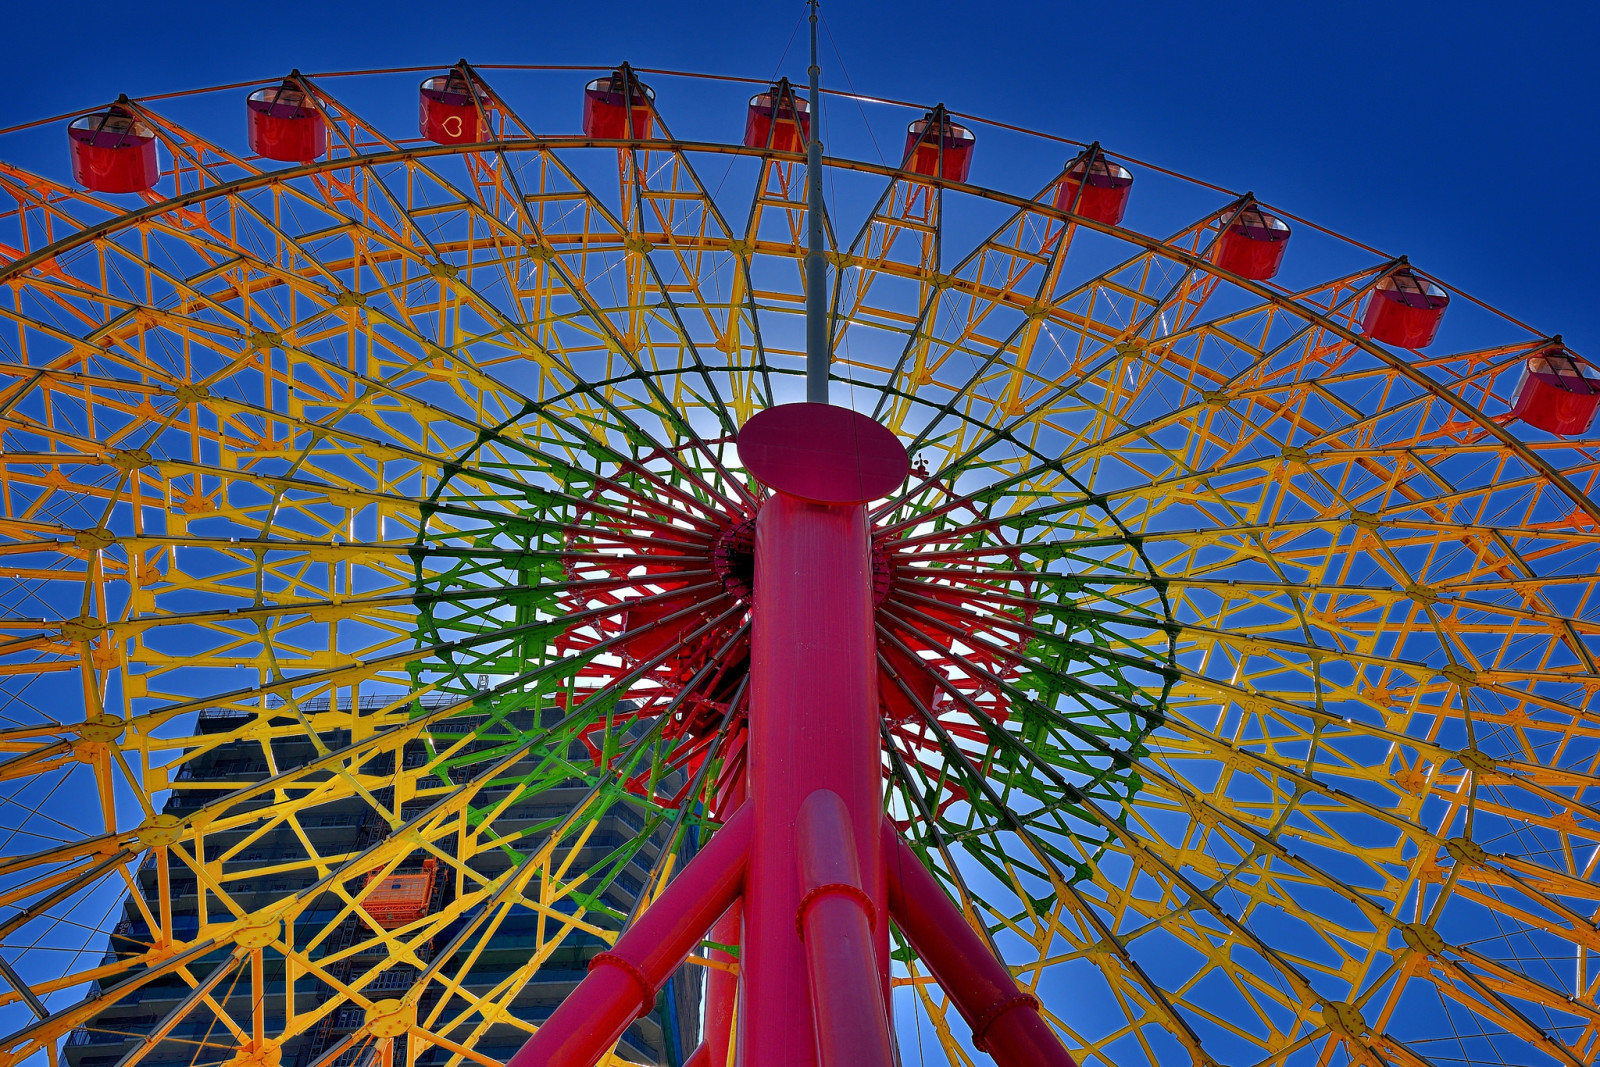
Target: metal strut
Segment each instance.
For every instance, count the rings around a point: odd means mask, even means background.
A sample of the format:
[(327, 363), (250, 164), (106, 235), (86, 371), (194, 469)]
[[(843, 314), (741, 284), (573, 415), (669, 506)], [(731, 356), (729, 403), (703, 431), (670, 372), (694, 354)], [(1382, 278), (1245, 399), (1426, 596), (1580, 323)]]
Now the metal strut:
[[(719, 943), (741, 942), (737, 990), (714, 978), (708, 996), (705, 1042), (689, 1060), (690, 1067), (890, 1067), (897, 1062), (891, 1017), (889, 921), (896, 921), (971, 1026), (974, 1042), (1002, 1067), (1075, 1067), (1074, 1061), (1025, 992), (884, 818), (869, 502), (889, 496), (909, 475), (909, 458), (895, 434), (866, 416), (828, 403), (831, 348), (827, 318), (816, 0), (811, 0), (811, 135), (807, 142), (806, 403), (780, 405), (755, 414), (738, 432), (739, 455), (750, 476), (770, 490), (756, 520), (751, 634), (745, 780), (727, 792), (738, 811), (608, 950), (594, 957), (589, 974), (509, 1062), (508, 1067), (592, 1067), (651, 1006), (668, 977), (715, 923)], [(733, 1014), (739, 1021), (731, 1042), (726, 1030)]]
[(807, 143), (807, 202), (808, 240), (805, 266), (806, 288), (806, 402), (828, 404), (831, 355), (831, 338), (828, 331), (826, 291), (827, 282), (824, 237), (824, 210), (822, 176), (823, 146), (821, 140), (820, 72), (817, 41), (818, 0), (807, 0), (810, 11), (811, 62), (808, 70), (811, 115), (810, 134)]
[[(799, 403), (768, 408), (749, 419), (738, 433), (739, 455), (750, 475), (771, 491), (757, 517), (744, 783), (727, 791), (738, 811), (606, 952), (594, 957), (588, 976), (511, 1060), (508, 1067), (591, 1067), (652, 1006), (665, 981), (715, 923), (720, 943), (740, 941), (737, 1005), (725, 983), (712, 991), (705, 1044), (690, 1060), (691, 1067), (810, 1067), (893, 1067), (896, 1058), (891, 1020), (889, 922), (896, 922), (971, 1027), (974, 1043), (1003, 1067), (1076, 1067), (1029, 993), (1024, 991), (885, 818), (868, 502), (889, 496), (909, 474), (909, 458), (895, 434), (861, 413), (827, 404)], [(725, 1028), (738, 1015), (732, 1053)]]

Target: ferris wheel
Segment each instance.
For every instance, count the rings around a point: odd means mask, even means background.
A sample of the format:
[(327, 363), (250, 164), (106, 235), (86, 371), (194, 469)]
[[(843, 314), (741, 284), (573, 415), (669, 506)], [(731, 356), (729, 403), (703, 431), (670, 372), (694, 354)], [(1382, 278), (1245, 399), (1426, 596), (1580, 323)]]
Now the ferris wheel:
[[(1599, 1050), (1596, 771), (1597, 375), (1580, 355), (1407, 262), (1333, 235), (1282, 209), (1086, 145), (1028, 134), (1059, 154), (1052, 171), (984, 169), (985, 124), (938, 107), (911, 109), (893, 159), (826, 158), (826, 330), (835, 407), (806, 415), (807, 150), (816, 98), (793, 87), (647, 71), (473, 66), (306, 76), (105, 106), (0, 135), (65, 140), (59, 174), (0, 163), (0, 693), (4, 693), (0, 1060), (60, 1063), (158, 982), (185, 990), (116, 1060), (273, 1065), (320, 1033), (311, 1063), (497, 1064), (548, 1021), (517, 1010), (519, 992), (582, 944), (607, 946), (588, 973), (626, 988), (602, 1049), (650, 1006), (683, 952), (644, 960), (617, 947), (699, 886), (702, 927), (673, 930), (705, 995), (699, 1064), (726, 1067), (763, 1012), (808, 988), (742, 998), (756, 924), (710, 885), (752, 833), (745, 794), (786, 769), (847, 758), (760, 734), (758, 689), (773, 657), (822, 679), (836, 662), (773, 646), (773, 501), (858, 509), (853, 569), (871, 648), (855, 679), (875, 692), (870, 764), (885, 830), (855, 837), (890, 873), (837, 871), (800, 884), (802, 922), (864, 922), (881, 964), (901, 1063), (1015, 1062), (1010, 1028), (1034, 1026), (1079, 1064), (1594, 1064)], [(727, 94), (726, 139), (675, 137), (672, 88)], [(570, 127), (533, 129), (528, 87), (565, 94)], [(418, 123), (369, 121), (352, 101), (390, 93)], [(327, 819), (356, 810), (363, 833), (328, 844)], [(218, 113), (237, 128), (207, 133), (175, 112)], [(835, 461), (863, 476), (854, 496), (825, 474)]]

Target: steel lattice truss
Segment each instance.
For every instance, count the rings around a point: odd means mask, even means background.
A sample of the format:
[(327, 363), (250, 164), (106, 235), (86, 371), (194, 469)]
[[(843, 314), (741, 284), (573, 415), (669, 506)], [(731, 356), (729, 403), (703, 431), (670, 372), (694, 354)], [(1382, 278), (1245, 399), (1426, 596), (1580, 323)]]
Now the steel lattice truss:
[[(323, 162), (275, 169), (136, 104), (173, 164), (147, 200), (103, 197), (0, 163), (0, 621), (5, 817), (0, 954), (31, 988), (0, 993), (6, 1063), (48, 1053), (114, 1001), (176, 974), (194, 990), (122, 1064), (184, 1041), (194, 1062), (270, 1062), (281, 1043), (354, 1006), (366, 1024), (329, 1048), (488, 1063), (488, 1034), (532, 1031), (508, 1009), (519, 988), (578, 931), (610, 941), (630, 916), (611, 889), (632, 868), (650, 895), (710, 832), (718, 784), (738, 774), (746, 600), (738, 585), (739, 530), (757, 501), (730, 438), (754, 411), (801, 396), (803, 168), (798, 156), (672, 139), (666, 92), (654, 141), (623, 144), (535, 133), (482, 73), (496, 140), (463, 149), (394, 138), (339, 101), (348, 79), (312, 80), (333, 134)], [(918, 464), (904, 495), (877, 509), (889, 809), (1086, 1063), (1595, 1063), (1597, 1046), (1595, 578), (1600, 537), (1593, 443), (1556, 440), (1503, 417), (1525, 359), (1547, 339), (1480, 309), (1482, 347), (1427, 356), (1374, 344), (1357, 329), (1359, 303), (1390, 261), (1344, 244), (1345, 273), (1295, 290), (1228, 277), (1205, 257), (1236, 200), (1224, 196), (1165, 238), (1074, 218), (1038, 194), (911, 179), (891, 166), (830, 159), (836, 396), (896, 430)], [(391, 931), (364, 917), (365, 876), (427, 855), (451, 888), (437, 912)], [(969, 1063), (964, 1024), (909, 952), (899, 953), (897, 1004), (926, 1013), (953, 1063)], [(479, 961), (513, 909), (544, 917), (518, 968), (489, 975)], [(377, 828), (360, 849), (324, 850), (314, 827), (355, 801)], [(266, 840), (299, 842), (269, 898), (248, 855)], [(185, 772), (226, 747), (244, 767), (232, 792)], [(100, 958), (122, 898), (131, 892), (145, 932)], [(263, 991), (286, 974), (303, 995), (268, 1012)], [(310, 738), (315, 758), (279, 766), (282, 740)], [(420, 974), (396, 995), (381, 975), (402, 964)], [(593, 843), (619, 817), (633, 831), (617, 844)], [(708, 944), (695, 965), (735, 966)], [(351, 966), (378, 939), (389, 957)]]

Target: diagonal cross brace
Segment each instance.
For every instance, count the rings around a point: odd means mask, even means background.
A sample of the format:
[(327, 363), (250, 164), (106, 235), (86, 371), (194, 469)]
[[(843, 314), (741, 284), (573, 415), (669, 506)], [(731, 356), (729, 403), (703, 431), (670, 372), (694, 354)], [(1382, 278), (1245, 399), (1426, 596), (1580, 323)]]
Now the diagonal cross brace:
[(737, 812), (610, 949), (592, 959), (588, 975), (508, 1063), (507, 1067), (592, 1067), (613, 1047), (632, 1023), (651, 1010), (661, 986), (741, 892), (750, 848), (752, 814), (748, 804)]

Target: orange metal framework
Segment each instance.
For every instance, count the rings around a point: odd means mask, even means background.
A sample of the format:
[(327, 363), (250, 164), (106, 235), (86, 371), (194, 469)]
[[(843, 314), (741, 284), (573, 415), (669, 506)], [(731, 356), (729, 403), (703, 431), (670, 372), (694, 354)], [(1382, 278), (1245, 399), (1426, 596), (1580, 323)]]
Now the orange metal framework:
[[(470, 147), (417, 144), (363, 120), (333, 93), (334, 75), (306, 76), (329, 126), (330, 157), (306, 166), (268, 168), (131, 100), (172, 163), (139, 207), (0, 163), (0, 671), (20, 721), (0, 732), (0, 779), (93, 797), (93, 816), (37, 848), (9, 846), (1, 1058), (57, 1060), (74, 1028), (176, 975), (191, 994), (126, 1063), (145, 1057), (183, 1022), (206, 1019), (239, 1062), (271, 1062), (272, 1052), (341, 1006), (365, 1012), (365, 1023), (328, 1050), (497, 1063), (477, 1049), (533, 1027), (510, 1010), (518, 987), (576, 931), (614, 941), (623, 925), (590, 896), (607, 790), (628, 774), (610, 748), (579, 776), (594, 789), (515, 864), (489, 877), (485, 859), (536, 835), (487, 789), (493, 773), (453, 782), (441, 769), (461, 754), (438, 730), (463, 708), (414, 713), (414, 695), (447, 691), (439, 649), (463, 639), (416, 640), (418, 582), (489, 551), (471, 519), (422, 506), (443, 485), (481, 511), (518, 461), (559, 439), (571, 463), (599, 464), (571, 435), (573, 421), (604, 428), (596, 440), (620, 440), (620, 411), (662, 440), (731, 433), (795, 381), (805, 220), (799, 156), (675, 138), (660, 114), (649, 142), (534, 134), (484, 74), (536, 68), (459, 68), (484, 89), (491, 140)], [(1230, 194), (1165, 238), (1057, 211), (1053, 175), (1034, 194), (917, 178), (893, 166), (828, 157), (830, 177), (868, 209), (852, 237), (830, 218), (836, 389), (896, 431), (933, 479), (955, 470), (1006, 487), (989, 522), (1079, 513), (1086, 575), (1135, 575), (1144, 600), (1088, 586), (1072, 601), (1085, 618), (1110, 615), (1118, 646), (1153, 661), (1169, 630), (1126, 623), (1159, 602), (1177, 652), (1166, 714), (1143, 752), (1131, 757), (1140, 782), (1115, 808), (1089, 806), (1071, 833), (1044, 826), (1048, 813), (973, 823), (1014, 859), (1003, 878), (967, 869), (955, 838), (917, 841), (974, 931), (1003, 943), (1016, 976), (1082, 1062), (1422, 1062), (1448, 1055), (1593, 1064), (1596, 1050), (1594, 444), (1535, 435), (1506, 420), (1519, 371), (1551, 339), (1461, 299), (1451, 314), (1480, 314), (1469, 344), (1434, 356), (1374, 344), (1359, 331), (1363, 298), (1401, 261), (1373, 253), (1332, 279), (1258, 284), (1218, 271), (1209, 242), (1252, 199)], [(541, 916), (526, 968), (472, 987), (478, 957), (420, 968), (402, 997), (384, 996), (378, 978), (388, 961), (340, 982), (321, 949), (335, 924), (364, 911), (365, 876), (425, 851), (456, 894), (448, 909), (390, 930), (375, 922), (345, 955), (385, 944), (397, 961), (473, 910), (490, 937), (516, 908)], [(120, 900), (153, 856), (153, 894), (129, 899), (151, 934), (139, 951), (89, 965), (53, 966), (38, 937), (95, 887)], [(188, 817), (162, 812), (194, 754), (307, 733), (349, 739), (302, 767), (275, 767)], [(950, 802), (953, 784), (975, 796), (992, 754), (971, 738), (946, 746), (890, 734), (890, 769)], [(303, 884), (267, 904), (244, 903), (235, 859), (269, 832), (306, 841), (281, 871)], [(893, 982), (959, 1063), (966, 1027), (914, 952), (902, 952)], [(354, 798), (381, 816), (389, 831), (360, 853), (321, 851), (312, 820), (322, 806)], [(268, 1023), (268, 967), (331, 985), (337, 995)], [(754, 169), (742, 226), (695, 169), (710, 160)], [(200, 736), (186, 717), (203, 707), (248, 711), (235, 733)], [(203, 884), (194, 934), (178, 934), (175, 878)], [(309, 929), (296, 919), (318, 893), (343, 898), (330, 925)], [(1076, 1012), (1055, 985), (1068, 974), (1104, 1007), (1097, 1020)], [(649, 860), (644, 898), (670, 887), (677, 862), (667, 850)], [(724, 942), (701, 945), (692, 965), (716, 974), (737, 968)], [(950, 217), (965, 212), (984, 239), (952, 254)], [(891, 791), (891, 813), (914, 828), (918, 790)], [(585, 181), (574, 162), (603, 157), (615, 187)], [(215, 687), (196, 670), (234, 672), (238, 686)], [(405, 767), (407, 744), (432, 746), (424, 764)], [(1162, 173), (1121, 156), (1142, 184)]]

